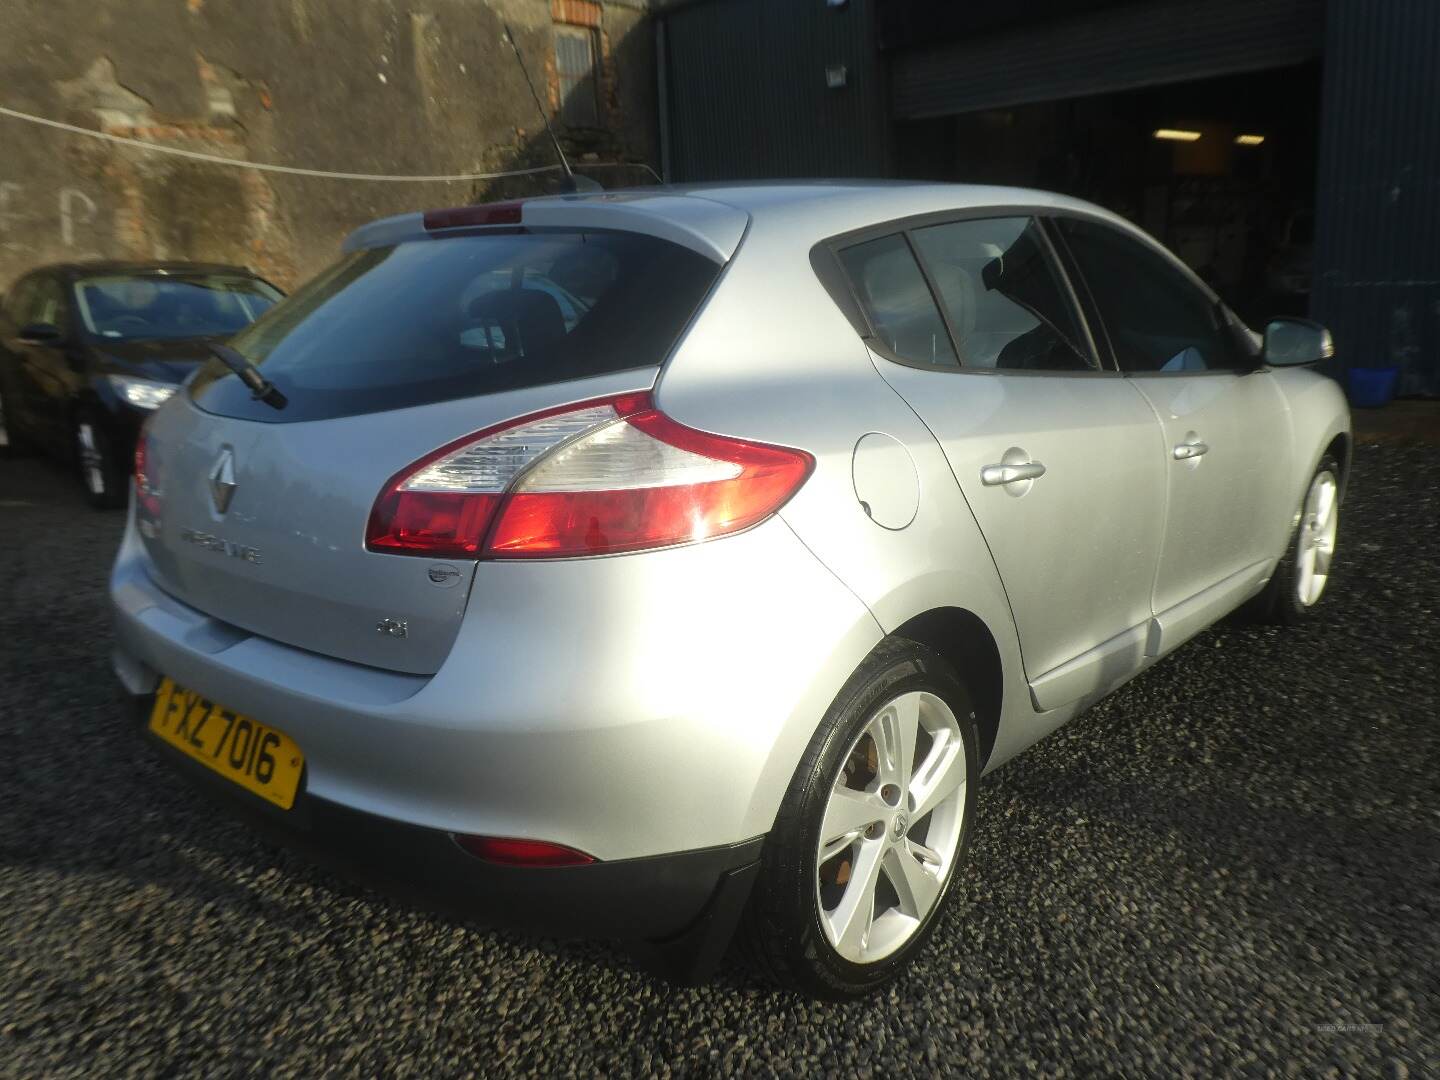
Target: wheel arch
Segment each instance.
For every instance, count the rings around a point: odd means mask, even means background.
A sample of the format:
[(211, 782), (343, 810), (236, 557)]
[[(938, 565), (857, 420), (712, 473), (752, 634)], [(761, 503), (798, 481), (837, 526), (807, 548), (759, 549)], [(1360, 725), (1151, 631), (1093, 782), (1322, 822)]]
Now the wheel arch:
[(891, 634), (919, 642), (934, 650), (953, 667), (972, 695), (980, 743), (981, 769), (987, 763), (995, 744), (999, 729), (1004, 695), (1003, 665), (998, 644), (990, 629), (980, 617), (965, 608), (945, 606), (930, 609), (913, 616), (894, 629)]
[(65, 405), (64, 412), (67, 427), (72, 428), (84, 417), (92, 417), (103, 422), (112, 408), (104, 399), (100, 390), (95, 385), (87, 384), (82, 388), (68, 395)]
[(1353, 434), (1347, 402), (1341, 389), (1334, 380), (1306, 368), (1274, 368), (1269, 373), (1284, 395), (1291, 415), (1294, 462), (1294, 499), (1296, 505), (1302, 500), (1321, 459), (1328, 453), (1333, 453), (1341, 467), (1340, 492), (1342, 500), (1345, 495), (1353, 452)]
[(1349, 476), (1353, 449), (1353, 440), (1349, 432), (1340, 432), (1333, 437), (1321, 455), (1321, 459), (1328, 455), (1333, 456), (1340, 466), (1340, 475), (1338, 479), (1339, 495), (1339, 501), (1343, 504)]

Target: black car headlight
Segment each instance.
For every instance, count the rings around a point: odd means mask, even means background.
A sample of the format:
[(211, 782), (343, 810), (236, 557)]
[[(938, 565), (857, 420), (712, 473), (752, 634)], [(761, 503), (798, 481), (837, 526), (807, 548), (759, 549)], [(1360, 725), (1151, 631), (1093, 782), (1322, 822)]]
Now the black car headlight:
[(175, 385), (141, 377), (113, 374), (106, 376), (113, 389), (125, 402), (137, 408), (151, 410), (157, 408), (172, 396), (176, 389)]

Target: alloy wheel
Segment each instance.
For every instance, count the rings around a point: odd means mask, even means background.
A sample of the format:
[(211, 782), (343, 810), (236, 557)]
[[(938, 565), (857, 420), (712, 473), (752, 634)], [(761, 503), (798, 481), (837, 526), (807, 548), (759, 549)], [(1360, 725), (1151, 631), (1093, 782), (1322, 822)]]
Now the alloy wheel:
[(1306, 497), (1299, 532), (1295, 579), (1297, 598), (1302, 607), (1310, 607), (1318, 601), (1326, 586), (1334, 553), (1338, 522), (1338, 485), (1335, 474), (1323, 469), (1314, 478)]
[(816, 896), (822, 927), (830, 943), (845, 960), (861, 964), (878, 962), (902, 947), (925, 923), (939, 901), (953, 866), (964, 824), (967, 765), (965, 745), (954, 713), (941, 697), (925, 691), (909, 691), (888, 702), (877, 711), (849, 749), (826, 805), (816, 857)]

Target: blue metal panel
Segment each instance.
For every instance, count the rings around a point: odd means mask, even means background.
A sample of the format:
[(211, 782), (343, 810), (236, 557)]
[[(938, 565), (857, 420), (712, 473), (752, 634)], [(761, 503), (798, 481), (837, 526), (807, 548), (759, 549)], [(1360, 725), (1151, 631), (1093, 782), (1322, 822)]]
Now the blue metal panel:
[(1440, 4), (1432, 0), (1330, 0), (1326, 33), (1321, 156), (1317, 192), (1317, 244), (1312, 314), (1332, 328), (1337, 344), (1336, 373), (1347, 366), (1400, 366), (1400, 393), (1440, 395), (1440, 65)]
[[(872, 0), (852, 0), (837, 7), (820, 0), (710, 0), (657, 11), (665, 26), (671, 170), (676, 181), (809, 176), (883, 176), (886, 160), (887, 128), (885, 94), (874, 36)], [(827, 76), (839, 80), (843, 68), (843, 86), (827, 86)]]

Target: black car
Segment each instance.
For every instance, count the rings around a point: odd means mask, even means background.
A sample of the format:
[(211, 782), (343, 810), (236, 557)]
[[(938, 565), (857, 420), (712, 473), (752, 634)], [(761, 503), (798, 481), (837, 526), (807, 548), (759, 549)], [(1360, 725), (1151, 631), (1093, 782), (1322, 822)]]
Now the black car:
[(35, 447), (76, 462), (92, 504), (99, 506), (123, 505), (136, 436), (146, 415), (166, 400), (197, 364), (210, 358), (209, 346), (246, 327), (281, 299), (281, 291), (247, 270), (231, 266), (189, 263), (93, 263), (45, 266), (19, 278), (0, 306), (0, 452)]

